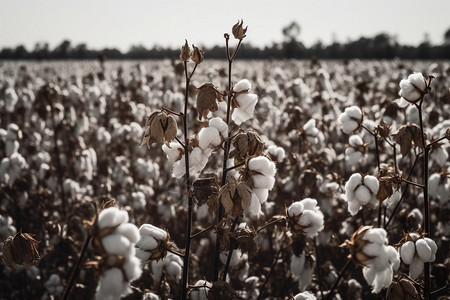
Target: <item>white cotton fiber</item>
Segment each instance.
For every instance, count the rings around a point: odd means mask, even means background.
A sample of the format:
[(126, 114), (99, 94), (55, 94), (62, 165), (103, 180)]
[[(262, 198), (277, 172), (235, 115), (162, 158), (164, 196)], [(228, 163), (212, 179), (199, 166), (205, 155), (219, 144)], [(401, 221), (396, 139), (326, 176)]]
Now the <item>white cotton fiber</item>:
[(369, 189), (372, 194), (375, 195), (378, 193), (379, 186), (379, 182), (377, 178), (374, 176), (370, 175), (366, 175), (363, 182), (365, 186)]
[(131, 253), (131, 244), (129, 240), (127, 238), (122, 235), (118, 234), (109, 234), (102, 238), (102, 244), (105, 250), (109, 253), (125, 257), (129, 257)]
[(95, 296), (97, 300), (101, 300), (105, 299), (112, 300), (119, 300), (123, 294), (127, 293), (128, 287), (128, 283), (124, 281), (124, 278), (122, 272), (119, 268), (113, 268), (104, 272), (100, 278), (98, 288)]
[(296, 201), (290, 205), (288, 209), (288, 213), (289, 217), (293, 217), (299, 215), (303, 212), (304, 208), (304, 204), (300, 201)]
[(349, 201), (348, 206), (348, 210), (352, 216), (356, 215), (360, 209), (361, 208), (360, 203), (356, 200), (352, 200), (354, 201)]
[(266, 202), (266, 201), (268, 197), (269, 190), (264, 188), (255, 188), (252, 190), (255, 195), (258, 199), (261, 205)]
[(133, 256), (128, 259), (124, 262), (123, 268), (127, 277), (128, 280), (131, 281), (136, 279), (140, 277), (142, 273), (142, 270), (140, 266), (141, 262), (140, 261), (136, 256)]
[(209, 126), (217, 129), (222, 136), (223, 137), (225, 138), (228, 137), (228, 125), (224, 122), (222, 118), (218, 117), (214, 117), (216, 118), (211, 118), (209, 121)]
[(400, 250), (400, 254), (402, 259), (405, 264), (411, 264), (411, 263), (416, 252), (415, 243), (411, 241), (407, 241), (401, 246)]
[(140, 240), (138, 241), (136, 245), (139, 249), (146, 250), (151, 250), (155, 249), (158, 245), (158, 242), (154, 237), (146, 235), (147, 236), (141, 236)]
[(357, 135), (353, 135), (349, 137), (349, 145), (353, 147), (354, 147), (358, 146), (363, 145), (363, 141), (361, 137)]
[(429, 262), (432, 256), (432, 251), (430, 247), (427, 242), (423, 239), (418, 239), (415, 244), (416, 244), (416, 251), (420, 259), (424, 262)]
[(147, 236), (151, 236), (155, 238), (157, 240), (165, 240), (167, 237), (167, 232), (162, 229), (150, 224), (144, 224), (139, 228), (139, 232), (141, 236), (142, 237)]
[(118, 226), (118, 225), (123, 223), (127, 223), (129, 218), (127, 212), (123, 210), (121, 210), (116, 207), (110, 207), (103, 210), (99, 213), (98, 222), (98, 227), (101, 229), (108, 227), (113, 227)]
[(422, 272), (424, 268), (424, 262), (417, 256), (415, 256), (409, 266), (409, 276), (413, 279), (417, 279), (420, 275)]
[(311, 119), (307, 121), (303, 126), (303, 130), (307, 133), (312, 133), (315, 128), (316, 130), (316, 121), (315, 119)]
[(139, 240), (140, 236), (138, 228), (133, 224), (131, 223), (126, 223), (119, 225), (114, 232), (122, 235), (126, 237), (131, 243), (135, 243)]
[(177, 142), (171, 142), (169, 145), (169, 147), (165, 144), (162, 145), (162, 149), (166, 154), (167, 158), (172, 162), (175, 162), (179, 160), (183, 156), (184, 150), (182, 146)]
[(317, 204), (318, 204), (316, 199), (308, 198), (304, 198), (306, 199), (301, 200), (301, 203), (303, 203), (304, 209), (305, 210), (318, 210)]
[(345, 109), (345, 113), (350, 117), (354, 119), (359, 120), (362, 118), (362, 113), (361, 109), (357, 106), (350, 106)]
[(249, 80), (247, 79), (242, 79), (244, 80), (240, 80), (235, 86), (234, 84), (233, 91), (237, 92), (246, 91), (247, 91), (251, 89), (251, 84)]
[[(424, 239), (427, 243), (429, 247), (430, 247), (433, 254), (436, 254), (437, 250), (437, 246), (434, 240), (433, 240), (429, 238), (425, 237)], [(431, 261), (430, 262), (434, 261), (434, 259)]]
[(355, 192), (355, 197), (359, 202), (362, 205), (364, 205), (370, 202), (371, 198), (371, 194), (369, 190), (366, 186), (362, 185), (358, 187)]
[(150, 259), (151, 255), (151, 252), (146, 251), (141, 249), (142, 248), (136, 248), (136, 252), (135, 256), (141, 260), (143, 262), (145, 262)]
[(275, 182), (275, 178), (271, 176), (266, 176), (257, 174), (252, 176), (253, 182), (253, 186), (254, 188), (265, 189), (271, 190), (273, 187)]
[(216, 147), (220, 145), (222, 141), (219, 132), (216, 128), (212, 127), (203, 127), (198, 134), (198, 138), (199, 146), (201, 149), (206, 150), (207, 148), (211, 148)]
[(251, 201), (249, 207), (245, 210), (245, 214), (251, 218), (253, 219), (258, 218), (263, 215), (261, 208), (261, 204), (257, 196), (253, 193), (252, 192), (252, 196)]

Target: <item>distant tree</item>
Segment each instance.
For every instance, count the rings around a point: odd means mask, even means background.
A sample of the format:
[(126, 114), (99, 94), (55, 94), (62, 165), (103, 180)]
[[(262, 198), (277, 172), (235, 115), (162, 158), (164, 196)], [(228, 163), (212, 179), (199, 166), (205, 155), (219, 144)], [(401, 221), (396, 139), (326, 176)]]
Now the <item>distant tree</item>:
[(450, 45), (450, 28), (445, 32), (444, 37), (444, 42), (446, 45)]
[(71, 42), (68, 40), (64, 40), (57, 46), (55, 48), (52, 52), (53, 56), (57, 59), (66, 59), (70, 58), (69, 55), (72, 49), (71, 48)]
[(13, 55), (14, 59), (27, 59), (28, 57), (28, 52), (26, 48), (22, 45), (20, 45), (15, 48), (14, 53)]

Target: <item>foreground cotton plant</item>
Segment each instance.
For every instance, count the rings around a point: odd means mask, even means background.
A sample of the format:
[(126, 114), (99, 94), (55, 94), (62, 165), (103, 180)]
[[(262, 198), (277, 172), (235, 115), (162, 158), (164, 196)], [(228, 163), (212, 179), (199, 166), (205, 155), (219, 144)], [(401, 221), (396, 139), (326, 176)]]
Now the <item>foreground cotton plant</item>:
[(363, 206), (369, 203), (375, 205), (379, 202), (376, 197), (379, 187), (379, 183), (378, 179), (374, 176), (370, 175), (362, 175), (359, 173), (353, 173), (345, 185), (345, 199), (348, 203), (348, 210), (352, 216), (356, 215), (361, 208)]
[(142, 272), (139, 259), (135, 256), (135, 245), (138, 241), (140, 236), (137, 228), (134, 224), (128, 223), (128, 213), (115, 207), (109, 207), (100, 212), (96, 221), (93, 244), (98, 252), (102, 253), (102, 259), (101, 263), (105, 271), (101, 274), (95, 297), (98, 299), (119, 299), (123, 296), (127, 295), (131, 290), (129, 286), (129, 282), (139, 278)]
[(408, 233), (404, 239), (405, 241), (399, 249), (399, 253), (401, 258), (404, 263), (409, 265), (409, 276), (413, 279), (417, 279), (422, 272), (424, 268), (424, 263), (430, 262), (434, 262), (436, 258), (437, 246), (435, 242), (431, 239), (426, 237), (422, 237), (416, 233)]
[(287, 211), (288, 219), (291, 230), (294, 234), (300, 235), (303, 233), (309, 237), (313, 237), (317, 235), (324, 227), (324, 216), (320, 209), (317, 205), (317, 200), (309, 198), (307, 198), (300, 201), (295, 202), (288, 207)]
[(372, 293), (379, 293), (383, 288), (387, 288), (391, 284), (393, 277), (393, 271), (398, 269), (400, 262), (399, 254), (394, 247), (388, 245), (387, 232), (381, 228), (374, 228), (371, 226), (361, 226), (353, 235), (351, 240), (347, 240), (341, 245), (348, 248), (355, 263), (363, 268), (363, 274), (365, 279), (372, 288)]

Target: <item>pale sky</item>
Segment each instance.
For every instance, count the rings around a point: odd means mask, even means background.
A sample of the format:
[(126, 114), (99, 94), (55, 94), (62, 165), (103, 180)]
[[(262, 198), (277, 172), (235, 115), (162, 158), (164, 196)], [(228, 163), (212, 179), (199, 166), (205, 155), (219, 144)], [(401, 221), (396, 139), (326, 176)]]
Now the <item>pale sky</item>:
[(302, 27), (299, 38), (306, 46), (310, 46), (319, 40), (328, 45), (334, 39), (340, 42), (357, 39), (362, 36), (371, 37), (382, 32), (394, 35), (401, 44), (418, 45), (427, 33), (432, 44), (442, 44), (444, 32), (450, 28), (450, 0), (310, 0), (306, 1), (294, 0), (279, 1), (253, 0), (225, 0), (221, 1), (203, 0), (183, 1), (157, 0), (131, 0), (125, 1), (111, 0), (0, 0), (0, 48), (13, 47), (22, 44), (32, 51), (36, 42), (49, 42), (51, 50), (65, 39), (69, 39), (73, 45), (84, 42), (91, 48), (115, 47), (126, 52), (132, 45), (181, 47), (185, 39), (199, 46), (223, 45), (223, 36), (225, 32), (231, 33), (231, 26), (241, 18), (248, 27), (246, 42), (256, 46), (263, 46), (283, 41), (282, 28), (294, 20)]

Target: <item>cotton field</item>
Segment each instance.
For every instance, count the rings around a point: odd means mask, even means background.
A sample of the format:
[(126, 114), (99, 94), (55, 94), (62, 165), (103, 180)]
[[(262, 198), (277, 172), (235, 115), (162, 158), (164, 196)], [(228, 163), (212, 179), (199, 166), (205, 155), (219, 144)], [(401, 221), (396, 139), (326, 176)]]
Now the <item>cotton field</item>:
[(0, 237), (2, 244), (0, 271), (0, 299), (418, 299), (431, 297), (443, 299), (449, 294), (450, 172), (450, 63), (443, 61), (357, 61), (239, 60), (238, 47), (247, 32), (238, 21), (223, 60), (208, 60), (206, 53), (186, 41), (179, 56), (172, 60), (130, 61), (0, 62)]

